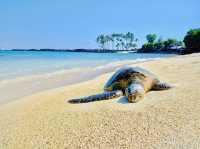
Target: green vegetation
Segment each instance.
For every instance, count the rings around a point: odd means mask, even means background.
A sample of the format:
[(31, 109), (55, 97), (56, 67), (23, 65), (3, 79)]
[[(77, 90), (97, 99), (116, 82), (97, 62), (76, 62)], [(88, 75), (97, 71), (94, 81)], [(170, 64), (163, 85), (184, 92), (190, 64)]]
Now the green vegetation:
[(164, 47), (165, 49), (169, 49), (175, 47), (177, 50), (177, 47), (182, 46), (183, 46), (183, 42), (181, 41), (179, 41), (175, 39), (171, 38), (170, 38), (165, 41), (164, 42)]
[(98, 36), (96, 40), (96, 41), (102, 50), (103, 49), (110, 49), (115, 50), (113, 49), (122, 50), (129, 50), (137, 47), (137, 43), (138, 39), (136, 38), (135, 37), (133, 33), (129, 32), (125, 33), (113, 33), (109, 35), (103, 35), (103, 34)]
[(170, 38), (166, 40), (164, 40), (160, 37), (156, 42), (157, 36), (156, 34), (150, 34), (146, 35), (146, 37), (147, 43), (145, 43), (142, 45), (142, 49), (139, 51), (144, 52), (150, 52), (161, 51), (165, 51), (173, 48), (177, 49), (178, 47), (183, 46), (183, 42), (181, 41), (175, 40), (177, 39)]
[(184, 40), (183, 40), (187, 49), (188, 49), (195, 52), (195, 51), (199, 52), (200, 50), (200, 29), (193, 29), (189, 30), (184, 38)]
[(165, 51), (172, 52), (185, 53), (200, 52), (200, 29), (190, 29), (185, 36), (183, 41), (179, 41), (179, 40), (173, 38), (169, 38), (165, 40), (164, 41), (162, 37), (156, 38), (159, 37), (155, 34), (147, 34), (146, 37), (147, 42), (143, 44), (141, 49), (136, 49), (138, 40), (139, 39), (135, 38), (134, 34), (130, 32), (124, 33), (113, 33), (108, 35), (104, 35), (104, 34), (98, 36), (96, 40), (99, 45), (100, 48), (106, 50), (104, 49), (111, 50), (109, 49), (116, 50), (136, 50), (139, 52), (160, 52)]
[(148, 42), (149, 43), (154, 43), (157, 37), (157, 35), (155, 34), (148, 34), (147, 36), (146, 34), (146, 38)]

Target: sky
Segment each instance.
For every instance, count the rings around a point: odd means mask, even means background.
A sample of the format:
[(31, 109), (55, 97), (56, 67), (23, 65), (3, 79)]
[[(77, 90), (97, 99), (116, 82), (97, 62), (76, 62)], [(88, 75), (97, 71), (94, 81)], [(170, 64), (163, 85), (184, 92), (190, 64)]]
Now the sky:
[(114, 32), (133, 32), (139, 40), (139, 46), (146, 41), (145, 38), (146, 34), (155, 33), (164, 39), (169, 38), (175, 38), (182, 40), (188, 30), (194, 28), (200, 28), (200, 13), (199, 8), (200, 4), (200, 0), (0, 0), (0, 49), (25, 48), (56, 48), (60, 49), (65, 48), (97, 48), (96, 37), (100, 34), (110, 34)]

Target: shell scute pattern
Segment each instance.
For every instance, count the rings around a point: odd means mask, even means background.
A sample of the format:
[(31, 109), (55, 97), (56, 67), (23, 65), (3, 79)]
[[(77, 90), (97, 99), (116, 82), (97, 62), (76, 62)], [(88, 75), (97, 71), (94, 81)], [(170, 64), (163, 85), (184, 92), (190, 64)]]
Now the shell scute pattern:
[(153, 74), (146, 70), (138, 67), (126, 67), (119, 69), (108, 81), (104, 87), (105, 92), (107, 89), (108, 91), (112, 90), (123, 89), (127, 87), (131, 83), (134, 81), (139, 83), (139, 81), (143, 80), (147, 77), (151, 78), (152, 79), (156, 79), (157, 77)]

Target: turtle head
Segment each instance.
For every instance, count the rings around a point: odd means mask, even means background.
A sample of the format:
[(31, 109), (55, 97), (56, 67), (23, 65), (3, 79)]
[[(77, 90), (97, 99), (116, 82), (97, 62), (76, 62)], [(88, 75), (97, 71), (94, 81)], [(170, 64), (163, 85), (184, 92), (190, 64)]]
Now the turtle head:
[(143, 86), (139, 84), (131, 84), (127, 89), (126, 87), (125, 94), (127, 97), (129, 102), (131, 103), (135, 103), (143, 99), (144, 98), (144, 94), (145, 92)]

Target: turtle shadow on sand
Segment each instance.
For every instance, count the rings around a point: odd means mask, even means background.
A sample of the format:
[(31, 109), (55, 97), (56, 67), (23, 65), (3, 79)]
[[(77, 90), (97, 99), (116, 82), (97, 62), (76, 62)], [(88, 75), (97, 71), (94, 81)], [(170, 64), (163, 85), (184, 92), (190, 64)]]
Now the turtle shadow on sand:
[(128, 100), (126, 96), (122, 96), (124, 97), (120, 97), (117, 102), (117, 103), (124, 104), (129, 104)]

